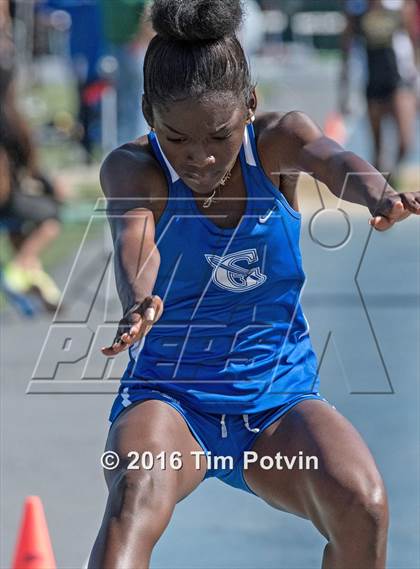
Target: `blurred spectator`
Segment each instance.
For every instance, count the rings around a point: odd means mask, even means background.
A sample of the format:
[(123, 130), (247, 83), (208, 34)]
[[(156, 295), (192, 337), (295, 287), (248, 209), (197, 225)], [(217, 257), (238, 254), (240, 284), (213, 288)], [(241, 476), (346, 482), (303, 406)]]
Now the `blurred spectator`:
[(415, 0), (416, 4), (416, 14), (414, 26), (414, 41), (416, 53), (416, 63), (418, 67), (420, 63), (420, 0)]
[(56, 187), (40, 171), (30, 133), (25, 121), (17, 107), (13, 72), (11, 68), (0, 64), (0, 225), (7, 230), (15, 253), (13, 259), (3, 268), (2, 285), (13, 294), (24, 294), (35, 291), (48, 309), (55, 310), (59, 303), (60, 292), (53, 280), (43, 269), (40, 259), (40, 255), (60, 233), (59, 208), (59, 198)]
[(414, 47), (416, 13), (416, 3), (411, 0), (346, 0), (345, 9), (347, 20), (347, 27), (343, 37), (343, 45), (344, 61), (342, 77), (342, 90), (341, 105), (343, 112), (348, 112), (349, 80), (349, 54), (354, 40), (358, 39), (364, 47), (367, 61), (367, 71), (366, 94), (369, 118), (372, 130), (374, 145), (374, 165), (379, 169), (385, 169), (382, 160), (382, 139), (381, 132), (384, 118), (388, 115), (392, 116), (396, 125), (398, 134), (398, 151), (395, 168), (397, 168), (412, 146), (416, 108), (415, 87), (417, 76)]
[(146, 133), (147, 127), (141, 108), (141, 99), (143, 86), (142, 71), (145, 53), (149, 42), (153, 35), (153, 30), (147, 20), (147, 8), (148, 0), (100, 0), (103, 16), (104, 32), (110, 54), (114, 56), (118, 64), (115, 80), (116, 84), (117, 98), (118, 145), (133, 140)]
[(48, 13), (50, 21), (63, 20), (63, 13), (67, 14), (69, 25), (68, 52), (54, 55), (70, 57), (72, 69), (77, 82), (78, 98), (78, 122), (77, 137), (80, 141), (85, 151), (85, 158), (88, 163), (92, 161), (94, 146), (100, 141), (101, 103), (102, 93), (108, 88), (108, 82), (102, 75), (100, 63), (105, 51), (105, 44), (99, 0), (86, 2), (80, 2), (80, 0), (41, 0), (38, 9), (41, 13)]
[(10, 11), (10, 5), (8, 0), (2, 0), (0, 3), (0, 52), (2, 61), (10, 60), (13, 54), (12, 27), (12, 23)]

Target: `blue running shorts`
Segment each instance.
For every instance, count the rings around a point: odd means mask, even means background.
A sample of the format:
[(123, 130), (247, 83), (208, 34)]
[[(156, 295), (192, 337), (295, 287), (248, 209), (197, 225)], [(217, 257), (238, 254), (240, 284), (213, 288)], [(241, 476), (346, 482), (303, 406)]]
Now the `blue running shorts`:
[(122, 411), (129, 408), (142, 401), (153, 399), (161, 400), (172, 406), (181, 414), (193, 435), (206, 454), (210, 453), (212, 457), (233, 457), (227, 461), (220, 460), (216, 468), (213, 459), (209, 461), (210, 465), (204, 479), (215, 477), (229, 485), (255, 495), (244, 479), (244, 453), (251, 450), (257, 437), (274, 422), (301, 401), (310, 399), (321, 400), (330, 403), (318, 393), (298, 395), (282, 406), (262, 412), (246, 414), (217, 414), (202, 412), (192, 407), (185, 402), (174, 398), (158, 390), (145, 388), (138, 391), (135, 395), (131, 392), (129, 399), (124, 397), (124, 392), (116, 398), (110, 414), (109, 420), (113, 423)]

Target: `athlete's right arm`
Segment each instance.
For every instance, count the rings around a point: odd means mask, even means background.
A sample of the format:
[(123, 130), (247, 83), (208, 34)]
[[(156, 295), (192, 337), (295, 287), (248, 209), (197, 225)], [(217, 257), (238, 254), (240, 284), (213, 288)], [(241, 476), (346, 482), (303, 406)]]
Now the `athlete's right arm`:
[(103, 354), (109, 356), (117, 354), (146, 335), (163, 312), (163, 302), (153, 291), (160, 264), (160, 254), (155, 242), (154, 202), (151, 189), (159, 180), (153, 179), (154, 174), (148, 163), (151, 159), (138, 152), (133, 152), (122, 147), (112, 152), (103, 163), (100, 174), (101, 185), (107, 200), (107, 211), (114, 244), (114, 265), (117, 288), (123, 309), (123, 316), (112, 346), (101, 349)]

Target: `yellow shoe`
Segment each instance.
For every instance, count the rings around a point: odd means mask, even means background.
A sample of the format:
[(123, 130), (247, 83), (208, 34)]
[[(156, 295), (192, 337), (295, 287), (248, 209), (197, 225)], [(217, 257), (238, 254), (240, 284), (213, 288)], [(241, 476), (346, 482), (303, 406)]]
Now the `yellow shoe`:
[(34, 291), (38, 293), (44, 303), (49, 310), (56, 310), (60, 300), (61, 292), (54, 281), (46, 272), (41, 269), (37, 269), (28, 271), (28, 278), (30, 282), (30, 286)]
[(12, 262), (10, 262), (4, 267), (3, 274), (3, 281), (5, 286), (11, 291), (18, 294), (23, 294), (27, 293), (30, 289), (31, 285), (31, 281), (28, 277), (28, 272), (27, 270)]

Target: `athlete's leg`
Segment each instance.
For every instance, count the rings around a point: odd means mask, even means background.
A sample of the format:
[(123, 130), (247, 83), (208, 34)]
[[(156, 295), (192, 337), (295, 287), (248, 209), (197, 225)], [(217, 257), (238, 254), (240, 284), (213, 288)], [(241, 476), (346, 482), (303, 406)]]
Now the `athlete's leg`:
[(373, 164), (380, 172), (382, 166), (381, 162), (382, 154), (382, 122), (388, 111), (389, 103), (378, 99), (368, 99), (367, 103), (369, 119), (372, 133), (374, 153)]
[(311, 520), (328, 541), (324, 554), (322, 568), (327, 569), (352, 569), (356, 568), (383, 569), (385, 565), (388, 521), (387, 499), (383, 483), (374, 461), (367, 447), (354, 427), (329, 404), (315, 400), (303, 401), (261, 433), (252, 449), (260, 456), (268, 455), (274, 457), (279, 452), (291, 460), (302, 451), (303, 457), (318, 456), (318, 470), (313, 467), (309, 470), (294, 468), (288, 471), (283, 460), (283, 470), (274, 469), (264, 470), (255, 463), (243, 472), (247, 483), (254, 492), (272, 506)]
[(398, 167), (400, 162), (404, 159), (410, 150), (413, 142), (414, 132), (414, 126), (416, 114), (416, 99), (415, 94), (412, 90), (405, 88), (400, 88), (395, 91), (391, 101), (391, 111), (396, 123), (398, 135), (398, 149), (397, 162), (396, 166)]
[[(204, 458), (201, 469), (196, 469), (194, 457), (189, 453), (203, 450), (192, 435), (180, 413), (168, 404), (158, 400), (147, 400), (123, 412), (116, 420), (109, 433), (106, 449), (116, 452), (121, 458), (120, 468), (104, 472), (109, 491), (109, 495), (102, 524), (90, 557), (88, 569), (146, 569), (149, 565), (152, 549), (168, 525), (176, 504), (194, 490), (204, 478), (206, 470)], [(156, 460), (152, 469), (127, 470), (128, 461), (124, 459), (131, 450), (140, 453), (149, 451), (155, 456), (164, 451), (167, 461), (165, 470), (161, 466), (161, 462)], [(183, 466), (178, 470), (171, 468), (169, 462), (170, 454), (176, 451), (180, 452)]]

